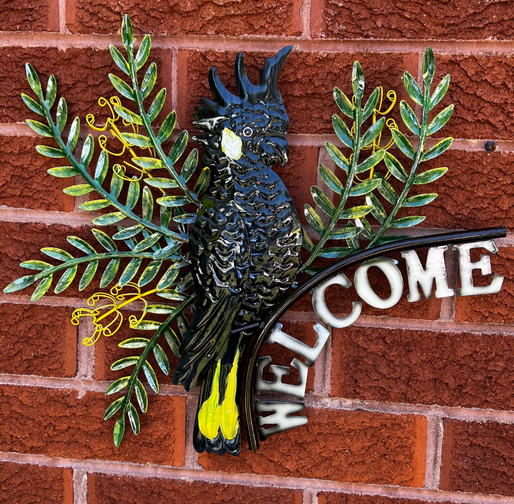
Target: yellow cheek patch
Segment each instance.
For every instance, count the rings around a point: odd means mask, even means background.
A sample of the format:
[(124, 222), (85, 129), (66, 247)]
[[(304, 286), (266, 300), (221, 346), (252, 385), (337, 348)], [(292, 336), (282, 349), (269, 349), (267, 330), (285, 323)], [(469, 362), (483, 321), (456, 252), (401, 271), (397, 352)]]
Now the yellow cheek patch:
[(241, 157), (242, 153), (242, 141), (240, 137), (227, 128), (223, 128), (221, 146), (223, 152), (230, 158), (233, 160), (237, 160)]
[(210, 396), (203, 404), (198, 413), (198, 426), (201, 433), (208, 439), (214, 439), (217, 437), (220, 429), (224, 439), (230, 440), (236, 437), (239, 429), (239, 417), (237, 405), (235, 400), (237, 384), (237, 373), (239, 357), (239, 349), (236, 354), (232, 368), (227, 379), (227, 387), (223, 402), (219, 405), (219, 381), (221, 365), (221, 361), (218, 361)]

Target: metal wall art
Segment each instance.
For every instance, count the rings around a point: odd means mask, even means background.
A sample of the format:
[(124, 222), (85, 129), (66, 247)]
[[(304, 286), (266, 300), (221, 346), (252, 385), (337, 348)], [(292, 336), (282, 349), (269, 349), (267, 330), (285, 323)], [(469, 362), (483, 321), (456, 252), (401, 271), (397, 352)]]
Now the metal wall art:
[[(152, 93), (158, 73), (155, 63), (147, 64), (152, 40), (147, 34), (135, 52), (131, 20), (125, 15), (121, 30), (126, 56), (111, 45), (111, 56), (125, 78), (108, 75), (120, 97), (99, 98), (99, 105), (111, 113), (103, 126), (91, 114), (85, 119), (91, 128), (105, 132), (97, 140), (89, 133), (80, 144), (80, 118), (69, 123), (65, 98), (57, 99), (56, 79), (50, 75), (45, 93), (35, 69), (27, 63), (27, 78), (35, 97), (21, 95), (30, 112), (43, 117), (43, 123), (29, 118), (26, 123), (38, 134), (55, 139), (56, 147), (37, 146), (40, 155), (66, 160), (48, 173), (60, 178), (83, 178), (63, 191), (71, 196), (98, 194), (80, 205), (81, 210), (94, 211), (93, 245), (74, 235), (67, 238), (77, 255), (49, 246), (41, 251), (56, 262), (26, 261), (20, 266), (36, 271), (9, 284), (3, 292), (14, 292), (36, 284), (30, 300), (37, 301), (48, 292), (56, 274), (55, 294), (65, 291), (79, 274), (79, 291), (91, 284), (101, 263), (105, 265), (98, 285), (104, 290), (117, 279), (115, 286), (88, 298), (90, 308), (75, 310), (72, 321), (77, 325), (84, 316), (92, 320), (95, 330), (83, 343), (89, 345), (120, 330), (129, 305), (143, 309), (128, 317), (129, 328), (153, 332), (153, 336), (125, 338), (118, 346), (140, 354), (124, 357), (113, 364), (112, 370), (129, 370), (127, 375), (112, 382), (105, 394), (122, 394), (106, 409), (105, 420), (117, 415), (113, 441), (118, 447), (124, 435), (127, 418), (135, 435), (140, 431), (139, 412), (147, 412), (149, 400), (143, 376), (152, 392), (159, 393), (159, 380), (149, 359), (151, 354), (162, 372), (190, 392), (202, 384), (193, 438), (196, 450), (237, 455), (241, 449), (240, 405), (252, 450), (257, 448), (256, 422), (260, 439), (307, 422), (306, 417), (292, 414), (302, 410), (308, 374), (331, 333), (326, 326), (345, 328), (358, 320), (364, 303), (380, 309), (392, 308), (402, 296), (407, 283), (410, 303), (430, 296), (435, 281), (437, 298), (455, 295), (447, 281), (444, 254), (451, 243), (458, 253), (462, 296), (499, 292), (503, 278), (495, 277), (489, 286), (475, 287), (472, 270), (492, 273), (488, 255), (473, 263), (469, 256), (473, 247), (496, 253), (493, 238), (506, 235), (504, 228), (415, 238), (384, 234), (390, 229), (410, 228), (424, 221), (424, 216), (400, 215), (400, 210), (425, 206), (437, 197), (436, 193), (410, 194), (414, 185), (428, 184), (445, 174), (447, 167), (420, 171), (421, 164), (437, 157), (453, 144), (449, 137), (426, 149), (427, 138), (441, 129), (451, 117), (453, 105), (428, 118), (444, 96), (451, 80), (448, 75), (431, 91), (435, 70), (434, 52), (428, 47), (423, 62), (423, 87), (406, 71), (403, 78), (406, 91), (420, 112), (420, 119), (404, 100), (399, 105), (402, 121), (416, 141), (413, 145), (388, 115), (397, 101), (393, 91), (385, 94), (391, 105), (383, 111), (384, 91), (378, 87), (364, 101), (365, 81), (361, 66), (355, 61), (352, 76), (352, 99), (335, 87), (334, 100), (345, 118), (333, 115), (333, 128), (343, 147), (326, 142), (326, 150), (336, 166), (336, 172), (322, 165), (318, 171), (329, 192), (312, 186), (313, 205), (305, 204), (305, 216), (312, 232), (302, 227), (290, 196), (278, 174), (288, 159), (288, 117), (279, 88), (279, 74), (292, 48), (288, 46), (264, 62), (257, 85), (247, 77), (242, 53), (235, 58), (236, 95), (227, 90), (213, 67), (208, 76), (213, 99), (201, 98), (193, 123), (202, 132), (192, 139), (204, 148), (201, 170), (197, 171), (198, 153), (195, 148), (181, 161), (189, 142), (186, 130), (171, 138), (176, 122), (175, 111), (160, 119), (167, 89)], [(321, 322), (313, 326), (319, 339), (312, 348), (283, 331), (278, 321), (291, 304), (314, 289), (313, 307)], [(325, 304), (325, 289), (335, 283), (348, 290), (352, 284), (343, 269), (358, 264), (353, 280), (357, 298), (351, 307), (340, 302), (344, 317), (334, 315)], [(258, 357), (265, 341), (297, 353), (290, 365), (300, 373), (297, 385), (281, 381), (291, 368), (272, 364), (271, 356)], [(384, 273), (392, 292), (386, 299), (378, 296), (369, 281), (369, 271), (378, 268)], [(382, 257), (392, 251), (401, 251), (408, 272), (405, 279), (393, 260)], [(164, 340), (179, 360), (173, 371), (163, 345)], [(414, 248), (430, 247), (426, 264), (422, 265)], [(340, 259), (327, 268), (319, 268), (316, 259)], [(112, 236), (98, 227), (117, 225), (119, 229)], [(389, 144), (381, 144), (385, 125), (391, 136)], [(270, 370), (273, 380), (264, 379), (264, 369)], [(96, 142), (100, 152), (93, 167)], [(285, 395), (297, 401), (276, 401)], [(396, 145), (395, 156), (387, 149)]]

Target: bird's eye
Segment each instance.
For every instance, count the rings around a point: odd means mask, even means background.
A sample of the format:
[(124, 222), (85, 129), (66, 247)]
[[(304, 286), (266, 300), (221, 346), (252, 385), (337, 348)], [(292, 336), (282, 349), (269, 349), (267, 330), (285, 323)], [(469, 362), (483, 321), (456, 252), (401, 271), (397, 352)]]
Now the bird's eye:
[(242, 132), (244, 137), (251, 137), (253, 133), (253, 129), (249, 127), (245, 127)]

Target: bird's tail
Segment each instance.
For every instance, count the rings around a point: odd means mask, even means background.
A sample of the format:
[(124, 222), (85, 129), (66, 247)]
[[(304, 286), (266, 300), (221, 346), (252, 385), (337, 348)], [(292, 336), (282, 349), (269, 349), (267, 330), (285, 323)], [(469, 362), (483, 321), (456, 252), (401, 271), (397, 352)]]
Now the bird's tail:
[(202, 384), (194, 431), (194, 444), (196, 451), (200, 453), (204, 451), (211, 452), (221, 455), (227, 452), (238, 456), (240, 452), (240, 436), (239, 414), (236, 397), (238, 368), (240, 357), (239, 347), (232, 362), (224, 363), (222, 359), (217, 361), (216, 366), (212, 366), (207, 372)]

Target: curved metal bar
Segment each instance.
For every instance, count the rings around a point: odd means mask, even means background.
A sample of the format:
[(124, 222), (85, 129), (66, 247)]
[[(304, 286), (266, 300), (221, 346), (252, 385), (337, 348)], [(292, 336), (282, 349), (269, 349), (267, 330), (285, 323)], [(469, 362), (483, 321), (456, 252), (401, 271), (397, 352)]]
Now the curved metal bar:
[(346, 268), (363, 261), (391, 252), (434, 246), (487, 240), (505, 237), (507, 233), (505, 227), (497, 227), (477, 230), (445, 233), (441, 234), (415, 237), (381, 245), (361, 251), (334, 264), (319, 272), (292, 292), (290, 296), (279, 305), (265, 323), (258, 337), (254, 339), (245, 372), (243, 384), (242, 411), (243, 421), (246, 425), (250, 449), (256, 451), (259, 446), (254, 423), (251, 402), (256, 364), (261, 348), (271, 330), (280, 318), (297, 300), (330, 277)]

